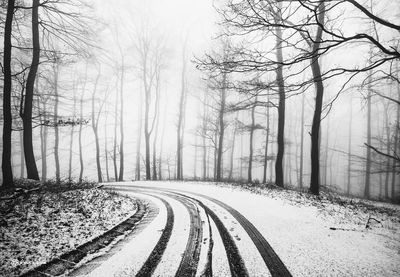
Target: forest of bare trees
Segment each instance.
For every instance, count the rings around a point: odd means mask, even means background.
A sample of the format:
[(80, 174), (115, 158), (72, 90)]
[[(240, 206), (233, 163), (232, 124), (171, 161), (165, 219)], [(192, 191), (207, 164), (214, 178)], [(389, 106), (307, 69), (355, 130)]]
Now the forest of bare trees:
[(186, 25), (180, 35), (175, 35), (150, 20), (148, 16), (138, 14), (125, 23), (115, 18), (96, 18), (95, 14), (100, 13), (96, 4), (83, 1), (3, 0), (0, 4), (1, 69), (2, 127), (2, 188), (13, 188), (14, 177), (45, 181), (50, 178), (76, 180), (90, 179), (100, 182), (135, 180), (196, 180), (270, 185), (306, 191), (318, 195), (321, 191), (334, 191), (342, 194), (395, 202), (400, 202), (400, 89), (399, 6), (389, 1), (323, 0), (272, 1), (268, 0), (226, 0), (215, 3), (214, 9), (216, 20), (209, 45), (199, 50), (196, 45), (196, 34)]

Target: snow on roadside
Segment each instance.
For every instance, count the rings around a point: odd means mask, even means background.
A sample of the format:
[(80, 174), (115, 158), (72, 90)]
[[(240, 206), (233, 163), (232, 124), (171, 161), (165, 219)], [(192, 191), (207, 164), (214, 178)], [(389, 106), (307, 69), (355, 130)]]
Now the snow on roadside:
[(1, 215), (2, 223), (0, 227), (0, 276), (16, 276), (26, 271), (50, 260), (101, 234), (131, 215), (137, 210), (135, 200), (109, 191), (92, 188), (72, 190), (58, 193), (45, 190), (34, 192), (27, 198), (19, 197), (15, 202), (14, 208), (9, 212), (4, 206), (9, 205), (9, 201), (1, 201)]

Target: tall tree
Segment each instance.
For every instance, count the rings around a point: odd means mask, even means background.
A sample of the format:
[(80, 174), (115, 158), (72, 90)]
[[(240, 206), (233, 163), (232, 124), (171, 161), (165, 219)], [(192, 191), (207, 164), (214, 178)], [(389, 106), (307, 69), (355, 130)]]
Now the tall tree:
[(322, 38), (322, 30), (324, 25), (325, 17), (325, 4), (323, 0), (320, 0), (318, 7), (318, 21), (321, 23), (318, 26), (315, 38), (312, 44), (312, 50), (311, 67), (313, 75), (313, 79), (316, 93), (314, 114), (313, 117), (311, 133), (311, 180), (310, 189), (311, 193), (318, 195), (320, 188), (320, 147), (319, 143), (320, 137), (320, 131), (321, 117), (323, 101), (324, 88), (319, 60), (320, 45)]
[(11, 58), (12, 56), (12, 30), (13, 20), (15, 5), (15, 0), (8, 0), (6, 19), (4, 33), (3, 67), (4, 75), (3, 98), (3, 118), (4, 122), (3, 127), (3, 136), (2, 159), (2, 166), (3, 182), (2, 186), (5, 188), (14, 188), (13, 175), (11, 161), (11, 148), (12, 126), (11, 98), (12, 86)]
[(176, 149), (177, 155), (177, 167), (176, 165), (177, 170), (176, 175), (177, 173), (177, 180), (183, 180), (183, 175), (182, 171), (183, 167), (182, 156), (183, 142), (182, 138), (183, 134), (183, 129), (184, 115), (186, 99), (187, 88), (186, 79), (186, 53), (185, 48), (183, 49), (182, 58), (181, 83), (181, 91), (179, 101), (178, 121), (177, 130), (177, 151)]
[(53, 67), (54, 79), (54, 88), (53, 86), (54, 94), (54, 112), (53, 116), (54, 126), (55, 135), (54, 140), (54, 153), (55, 167), (55, 171), (56, 181), (59, 182), (60, 180), (60, 170), (59, 149), (59, 130), (58, 115), (59, 97), (58, 88), (59, 72), (60, 60), (56, 56)]
[(267, 123), (266, 126), (266, 132), (265, 143), (264, 156), (263, 175), (263, 183), (266, 183), (267, 180), (266, 180), (268, 161), (268, 148), (269, 144), (270, 128), (270, 107), (267, 107), (266, 116)]
[(31, 64), (26, 84), (23, 114), (23, 127), (25, 159), (27, 170), (27, 178), (30, 179), (39, 180), (39, 177), (34, 154), (33, 147), (32, 122), (32, 115), (33, 101), (35, 81), (40, 59), (40, 52), (39, 29), (39, 18), (38, 13), (40, 4), (40, 0), (32, 0), (32, 37), (33, 51)]
[(120, 165), (119, 172), (118, 181), (123, 181), (124, 179), (124, 92), (124, 75), (125, 71), (124, 56), (121, 47), (119, 46), (121, 57), (121, 63), (120, 84), (120, 143), (119, 147), (120, 147), (119, 151), (120, 157)]
[(97, 90), (99, 79), (101, 75), (101, 74), (100, 67), (95, 81), (94, 88), (92, 94), (91, 104), (92, 112), (91, 114), (92, 128), (95, 137), (96, 155), (96, 163), (98, 182), (101, 183), (103, 182), (101, 166), (100, 159), (100, 148), (98, 130), (99, 120), (103, 105), (106, 100), (106, 97), (104, 97), (104, 100), (101, 105), (98, 112), (96, 114), (95, 109), (95, 97)]

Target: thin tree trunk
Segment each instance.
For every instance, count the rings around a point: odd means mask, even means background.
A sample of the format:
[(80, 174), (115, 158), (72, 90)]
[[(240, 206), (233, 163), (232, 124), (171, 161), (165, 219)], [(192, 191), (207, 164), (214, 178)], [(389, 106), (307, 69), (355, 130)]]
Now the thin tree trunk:
[[(264, 158), (263, 177), (263, 183), (265, 183), (268, 181), (266, 180), (268, 161), (268, 151), (269, 141), (270, 123), (270, 107), (267, 107), (267, 121), (266, 132), (265, 145)], [(269, 100), (270, 99), (266, 100), (269, 101)]]
[(235, 145), (237, 130), (237, 124), (235, 124), (232, 140), (232, 145), (230, 159), (230, 163), (229, 178), (227, 178), (231, 181), (233, 178), (233, 173), (234, 159)]
[(159, 171), (158, 169), (159, 175), (159, 180), (162, 180), (163, 176), (162, 172), (162, 168), (163, 158), (162, 160), (163, 153), (163, 149), (165, 132), (166, 120), (167, 116), (168, 98), (166, 98), (165, 109), (164, 107), (163, 118), (163, 124), (161, 138), (159, 156)]
[(154, 121), (155, 119), (155, 131), (153, 141), (153, 158), (152, 156), (153, 162), (153, 174), (152, 178), (153, 180), (157, 180), (157, 147), (156, 149), (159, 129), (159, 117), (160, 111), (159, 113), (160, 103), (160, 70), (158, 67), (156, 74), (156, 93), (155, 114), (155, 118), (154, 120), (153, 118), (152, 131), (154, 126)]
[(80, 116), (79, 133), (78, 137), (79, 145), (79, 157), (80, 165), (79, 182), (82, 182), (83, 178), (84, 167), (83, 158), (82, 138), (83, 120), (83, 100), (86, 88), (87, 76), (87, 65), (86, 63), (85, 75), (84, 79), (84, 83), (81, 94), (80, 101)]
[[(255, 104), (254, 102), (251, 112), (251, 119), (250, 134), (249, 153), (248, 173), (248, 183), (251, 183), (252, 181), (252, 171), (253, 153), (253, 139), (255, 127)], [(257, 98), (256, 101), (257, 103)]]
[(3, 62), (4, 81), (3, 92), (3, 136), (2, 140), (3, 144), (2, 151), (2, 162), (3, 188), (14, 188), (11, 157), (12, 153), (11, 154), (12, 125), (11, 95), (12, 89), (12, 73), (11, 68), (12, 46), (11, 37), (12, 39), (12, 25), (14, 13), (15, 4), (15, 0), (9, 0), (7, 7), (7, 13), (6, 20), (4, 28), (4, 39)]
[[(365, 180), (364, 197), (368, 199), (370, 198), (370, 184), (371, 164), (371, 148), (367, 146), (366, 153), (366, 171)], [(372, 94), (371, 90), (372, 90), (370, 83), (370, 79), (368, 82), (368, 86), (367, 107), (367, 144), (371, 146), (371, 111), (372, 105), (371, 100)]]
[[(117, 137), (118, 119), (118, 105), (119, 95), (117, 92), (115, 100), (114, 119), (114, 129), (113, 148), (113, 158), (114, 174), (114, 178), (116, 182), (118, 181), (118, 177), (117, 158)], [(116, 83), (118, 83), (118, 77), (116, 80)], [(116, 89), (118, 86), (119, 85), (116, 85)]]
[[(393, 148), (396, 154), (398, 155), (399, 151), (399, 147), (400, 119), (400, 105), (398, 104), (397, 103), (397, 107), (396, 126), (394, 140), (394, 144)], [(395, 195), (396, 189), (396, 181), (398, 173), (396, 166), (396, 160), (393, 159), (392, 164), (392, 173), (391, 188), (391, 192), (392, 200), (395, 204), (396, 200), (396, 193)], [(397, 86), (398, 99), (400, 102), (400, 86), (398, 83)], [(397, 70), (399, 69), (397, 65)]]
[(142, 127), (142, 107), (143, 99), (141, 89), (139, 92), (140, 104), (138, 110), (138, 123), (137, 138), (136, 153), (136, 157), (135, 178), (136, 180), (140, 180), (141, 171), (140, 167), (140, 163), (141, 159), (140, 160), (141, 152), (140, 154), (141, 147)]
[(225, 88), (226, 84), (226, 73), (223, 73), (222, 80), (222, 86), (220, 99), (221, 101), (219, 109), (219, 116), (218, 120), (219, 128), (218, 152), (217, 160), (216, 179), (217, 181), (221, 181), (222, 177), (222, 162), (223, 148), (223, 144), (225, 128), (224, 116), (225, 112), (226, 94)]
[(195, 147), (194, 160), (194, 180), (198, 179), (197, 178), (197, 161), (198, 157), (197, 159), (198, 153), (198, 147), (197, 142), (198, 144), (198, 137), (196, 133), (195, 136), (195, 144), (194, 149)]
[[(315, 107), (312, 125), (311, 136), (311, 177), (310, 192), (316, 195), (320, 194), (319, 193), (320, 187), (320, 157), (319, 144), (321, 116), (323, 100), (324, 89), (323, 82), (321, 76), (321, 71), (319, 63), (319, 48), (322, 37), (322, 30), (321, 26), (318, 26), (316, 38), (314, 41), (312, 51), (313, 55), (311, 61), (311, 65), (316, 93)], [(323, 0), (321, 0), (318, 8), (319, 10), (318, 20), (323, 26), (325, 15), (325, 4)]]
[(33, 98), (35, 81), (40, 59), (39, 25), (38, 8), (39, 10), (40, 0), (33, 0), (32, 11), (32, 39), (33, 49), (32, 60), (26, 84), (26, 92), (24, 104), (23, 121), (23, 125), (24, 129), (23, 134), (26, 168), (27, 166), (27, 179), (39, 180), (39, 177), (35, 158), (33, 149), (32, 120)]
[[(69, 154), (69, 158), (68, 175), (68, 179), (71, 180), (72, 180), (72, 160), (74, 136), (74, 132), (75, 124), (72, 124), (71, 129), (70, 137)], [(76, 104), (76, 87), (74, 83), (73, 88), (73, 119), (75, 123)]]
[(185, 78), (186, 70), (185, 53), (183, 53), (183, 65), (181, 75), (181, 90), (179, 106), (178, 124), (177, 129), (177, 180), (182, 180), (183, 175), (181, 171), (182, 169), (182, 155), (182, 135), (183, 131), (182, 130), (183, 121), (184, 113), (183, 115), (184, 108), (186, 89), (186, 76)]
[[(326, 117), (327, 124), (326, 127), (326, 135), (325, 133), (326, 139), (325, 149), (324, 162), (324, 184), (327, 188), (328, 186), (328, 171), (329, 147), (329, 137), (330, 123), (330, 119), (329, 115), (327, 116)], [(322, 139), (320, 136), (320, 140)]]
[(348, 140), (348, 158), (347, 177), (347, 195), (350, 195), (351, 189), (351, 170), (352, 172), (351, 165), (352, 147), (352, 134), (353, 108), (352, 98), (351, 97), (350, 104), (350, 109), (349, 128), (349, 132), (348, 130), (349, 135)]
[(95, 138), (96, 154), (96, 164), (97, 172), (98, 182), (101, 183), (103, 182), (102, 177), (102, 173), (100, 161), (100, 149), (98, 131), (98, 118), (95, 117), (95, 96), (97, 89), (98, 83), (100, 76), (100, 69), (97, 76), (97, 77), (95, 81), (91, 102), (92, 113), (92, 129), (94, 133)]
[(23, 146), (23, 136), (22, 132), (19, 132), (19, 136), (20, 150), (20, 178), (24, 178), (25, 172), (25, 160)]
[(123, 92), (124, 90), (124, 59), (121, 50), (122, 62), (121, 70), (120, 87), (120, 143), (119, 147), (120, 161), (120, 165), (119, 172), (118, 181), (123, 181), (124, 179), (124, 96)]
[(55, 131), (54, 149), (55, 171), (56, 181), (59, 182), (60, 180), (60, 170), (59, 149), (59, 138), (58, 117), (58, 104), (59, 106), (58, 89), (59, 61), (56, 61), (56, 64), (54, 70), (54, 95), (55, 99), (53, 120), (55, 125), (54, 129)]
[(304, 131), (305, 117), (304, 113), (305, 107), (305, 95), (303, 92), (302, 98), (302, 102), (301, 121), (301, 133), (300, 152), (300, 157), (299, 182), (299, 186), (301, 190), (303, 187), (303, 181), (304, 161)]
[(107, 109), (105, 113), (106, 115), (104, 125), (104, 148), (105, 156), (106, 168), (106, 172), (107, 182), (110, 182), (109, 168), (108, 155), (108, 143), (107, 126), (108, 112)]

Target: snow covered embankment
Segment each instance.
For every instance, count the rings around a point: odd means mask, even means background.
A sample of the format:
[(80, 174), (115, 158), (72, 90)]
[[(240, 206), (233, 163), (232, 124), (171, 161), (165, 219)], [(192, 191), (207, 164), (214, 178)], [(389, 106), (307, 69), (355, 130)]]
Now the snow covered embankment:
[(22, 196), (15, 199), (0, 202), (1, 207), (0, 246), (0, 276), (15, 276), (52, 259), (101, 234), (131, 215), (136, 211), (135, 200), (109, 191), (93, 188), (88, 189), (79, 189), (61, 192), (51, 192), (45, 189), (32, 193), (26, 198)]

